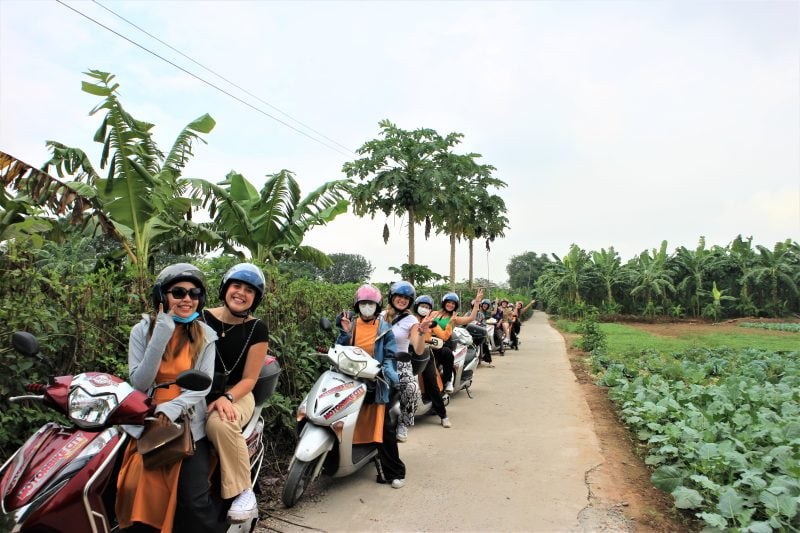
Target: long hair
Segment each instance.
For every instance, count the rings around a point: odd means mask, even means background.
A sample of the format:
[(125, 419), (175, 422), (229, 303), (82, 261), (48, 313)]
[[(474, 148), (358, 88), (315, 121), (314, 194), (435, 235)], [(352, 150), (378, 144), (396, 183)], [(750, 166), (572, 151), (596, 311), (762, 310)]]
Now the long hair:
[[(196, 364), (205, 341), (205, 332), (200, 320), (195, 320), (188, 324), (175, 323), (175, 329), (162, 357), (162, 361), (170, 361), (180, 353), (188, 343), (190, 348), (191, 364), (193, 368)], [(148, 335), (148, 342), (151, 337), (154, 327), (157, 318), (151, 315), (150, 319)], [(173, 345), (172, 340), (178, 335), (178, 342)]]

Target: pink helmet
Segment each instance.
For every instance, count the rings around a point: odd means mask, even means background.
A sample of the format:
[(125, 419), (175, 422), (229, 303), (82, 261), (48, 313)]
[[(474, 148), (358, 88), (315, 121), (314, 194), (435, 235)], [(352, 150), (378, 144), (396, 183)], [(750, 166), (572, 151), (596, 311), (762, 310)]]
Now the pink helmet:
[(380, 312), (382, 307), (382, 296), (380, 290), (374, 286), (369, 284), (364, 284), (356, 290), (353, 307), (355, 311), (358, 312), (358, 304), (363, 301), (372, 302), (377, 305), (377, 312)]

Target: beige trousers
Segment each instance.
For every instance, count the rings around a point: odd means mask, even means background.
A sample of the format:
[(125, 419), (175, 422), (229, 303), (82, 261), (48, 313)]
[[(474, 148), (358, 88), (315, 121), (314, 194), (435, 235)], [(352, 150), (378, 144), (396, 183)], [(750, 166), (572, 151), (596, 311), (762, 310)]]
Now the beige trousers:
[(221, 473), (221, 498), (226, 499), (233, 498), (246, 489), (251, 487), (249, 454), (246, 443), (241, 431), (250, 419), (254, 410), (254, 398), (252, 393), (249, 393), (233, 404), (236, 412), (236, 420), (232, 422), (227, 421), (220, 418), (218, 411), (214, 410), (208, 417), (206, 424), (207, 435), (217, 451), (219, 457)]

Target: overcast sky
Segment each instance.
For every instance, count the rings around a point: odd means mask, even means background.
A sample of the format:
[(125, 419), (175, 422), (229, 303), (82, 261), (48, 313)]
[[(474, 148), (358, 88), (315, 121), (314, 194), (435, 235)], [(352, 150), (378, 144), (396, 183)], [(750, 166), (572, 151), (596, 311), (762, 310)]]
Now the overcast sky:
[[(103, 2), (107, 7), (307, 125), (353, 150), (378, 135), (378, 121), (387, 117), (405, 130), (424, 127), (465, 134), (458, 151), (478, 151), (508, 185), (504, 192), (511, 228), (488, 255), (477, 245), (476, 276), (505, 281), (509, 257), (528, 251), (564, 255), (572, 242), (592, 250), (613, 245), (626, 259), (667, 239), (670, 251), (681, 244), (693, 248), (702, 234), (709, 244), (726, 244), (740, 233), (768, 246), (787, 238), (800, 240), (800, 3), (759, 1), (627, 2), (622, 1), (508, 2)], [(117, 74), (123, 104), (136, 117), (156, 124), (156, 141), (166, 150), (186, 123), (207, 112), (218, 121), (206, 144), (197, 146), (186, 176), (220, 180), (233, 168), (260, 187), (266, 174), (285, 168), (295, 172), (304, 193), (341, 176), (341, 164), (356, 157), (327, 148), (226, 96), (54, 1), (0, 1), (0, 149), (38, 167), (49, 157), (43, 142), (50, 139), (87, 149), (97, 162), (100, 145), (90, 141), (101, 120), (87, 113), (100, 100), (79, 90), (83, 71), (93, 68)], [(310, 234), (305, 242), (326, 252), (361, 253), (375, 265), (374, 281), (394, 279), (388, 268), (407, 262), (406, 221), (392, 218), (389, 246), (380, 237), (385, 218), (359, 219), (349, 214)], [(64, 2), (183, 67), (284, 120), (290, 119), (230, 86), (92, 2)], [(417, 261), (442, 274), (448, 274), (448, 239), (439, 235), (417, 246)], [(467, 277), (467, 247), (461, 245), (457, 257), (457, 279)]]

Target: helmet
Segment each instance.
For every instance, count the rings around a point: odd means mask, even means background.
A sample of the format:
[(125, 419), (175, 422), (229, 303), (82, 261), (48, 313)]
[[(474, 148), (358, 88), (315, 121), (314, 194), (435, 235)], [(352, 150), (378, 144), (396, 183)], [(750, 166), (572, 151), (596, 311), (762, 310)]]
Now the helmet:
[(486, 298), (485, 297), (482, 301), (481, 299), (481, 306), (485, 305), (489, 305), (491, 308), (492, 302), (490, 299)]
[(460, 300), (457, 294), (451, 292), (444, 295), (441, 300), (441, 306), (443, 309), (446, 302), (451, 301), (455, 303), (455, 307), (454, 311), (458, 309), (460, 302)]
[(167, 290), (173, 285), (181, 281), (190, 281), (203, 291), (198, 301), (198, 312), (204, 307), (206, 291), (204, 274), (196, 267), (188, 263), (177, 263), (166, 267), (157, 275), (152, 292), (152, 298), (154, 306), (157, 310), (159, 306), (166, 298)]
[(397, 295), (408, 297), (411, 304), (416, 296), (416, 292), (414, 286), (410, 283), (406, 281), (399, 281), (392, 284), (389, 290), (389, 295), (388, 300), (390, 305), (394, 308), (393, 297)]
[(423, 303), (428, 305), (433, 309), (434, 302), (432, 298), (428, 295), (421, 295), (415, 299), (413, 305), (412, 309), (415, 314), (419, 314), (418, 311), (418, 306)]
[(364, 284), (357, 289), (355, 294), (353, 306), (355, 311), (358, 312), (358, 304), (363, 301), (372, 302), (377, 305), (377, 309), (376, 313), (380, 313), (382, 306), (382, 296), (380, 290), (374, 286), (369, 284)]
[(504, 303), (508, 304), (510, 302), (505, 298), (504, 298), (500, 300), (500, 304)]
[(266, 284), (265, 278), (260, 268), (250, 263), (240, 263), (230, 268), (222, 278), (219, 291), (219, 298), (225, 306), (225, 295), (230, 285), (233, 281), (237, 281), (248, 284), (255, 289), (256, 293), (251, 308), (247, 311), (250, 312), (257, 308), (263, 298)]
[(523, 304), (523, 302), (521, 301), (516, 301), (515, 304), (515, 306), (522, 306)]

